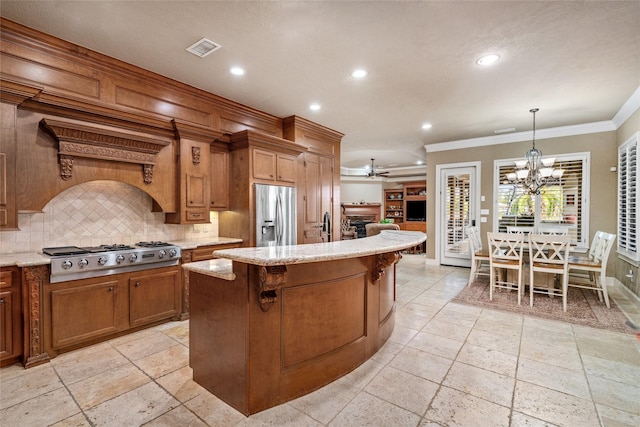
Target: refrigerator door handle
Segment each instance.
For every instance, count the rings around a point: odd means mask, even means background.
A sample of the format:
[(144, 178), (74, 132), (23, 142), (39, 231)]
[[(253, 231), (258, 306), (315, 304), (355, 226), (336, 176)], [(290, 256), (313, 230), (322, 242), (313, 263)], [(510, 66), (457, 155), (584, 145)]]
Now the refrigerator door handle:
[(282, 196), (281, 193), (278, 193), (276, 199), (276, 216), (275, 220), (276, 226), (276, 243), (278, 246), (282, 245), (283, 231), (283, 217), (284, 215), (282, 210), (283, 208)]

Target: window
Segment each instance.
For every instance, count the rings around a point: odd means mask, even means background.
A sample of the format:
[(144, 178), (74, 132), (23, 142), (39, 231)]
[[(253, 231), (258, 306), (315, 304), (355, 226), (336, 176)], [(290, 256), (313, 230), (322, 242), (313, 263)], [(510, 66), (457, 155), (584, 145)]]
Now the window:
[(538, 228), (551, 227), (559, 227), (568, 228), (573, 243), (580, 248), (587, 248), (589, 244), (588, 223), (589, 163), (590, 156), (588, 152), (555, 156), (554, 169), (563, 169), (563, 175), (556, 183), (543, 187), (540, 195), (528, 195), (520, 188), (510, 183), (506, 178), (507, 174), (515, 171), (514, 159), (496, 160), (494, 176), (494, 204), (496, 212), (493, 229), (502, 232), (506, 232), (508, 226), (534, 226)]
[(618, 150), (618, 253), (624, 255), (632, 260), (636, 261), (640, 261), (640, 256), (637, 243), (639, 223), (637, 212), (638, 186), (638, 141), (640, 133), (636, 133), (632, 138), (624, 143)]

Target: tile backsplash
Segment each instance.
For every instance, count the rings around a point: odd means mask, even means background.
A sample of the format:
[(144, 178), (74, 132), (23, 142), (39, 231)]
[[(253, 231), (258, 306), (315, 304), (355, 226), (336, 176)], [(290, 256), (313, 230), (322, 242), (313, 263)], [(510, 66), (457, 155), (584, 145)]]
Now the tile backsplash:
[(164, 223), (164, 214), (151, 212), (152, 198), (143, 191), (129, 184), (113, 181), (93, 181), (77, 185), (59, 194), (47, 204), (41, 213), (19, 213), (18, 218), (20, 231), (4, 231), (0, 233), (0, 253), (40, 251), (44, 247), (73, 245), (80, 246), (96, 246), (102, 244), (133, 244), (137, 242), (153, 240), (166, 241), (218, 237), (218, 212), (211, 212), (211, 224), (197, 225), (176, 225)]

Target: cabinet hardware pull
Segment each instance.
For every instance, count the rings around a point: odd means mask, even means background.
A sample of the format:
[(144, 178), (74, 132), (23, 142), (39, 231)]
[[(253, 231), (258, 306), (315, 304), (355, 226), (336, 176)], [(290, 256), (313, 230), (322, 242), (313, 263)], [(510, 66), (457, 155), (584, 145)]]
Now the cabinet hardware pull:
[(135, 282), (135, 287), (139, 287), (140, 285), (140, 283), (139, 282)]
[(5, 302), (4, 298), (0, 299), (0, 304), (4, 304)]
[(110, 288), (109, 286), (109, 291), (112, 292), (114, 291), (114, 287), (112, 285)]

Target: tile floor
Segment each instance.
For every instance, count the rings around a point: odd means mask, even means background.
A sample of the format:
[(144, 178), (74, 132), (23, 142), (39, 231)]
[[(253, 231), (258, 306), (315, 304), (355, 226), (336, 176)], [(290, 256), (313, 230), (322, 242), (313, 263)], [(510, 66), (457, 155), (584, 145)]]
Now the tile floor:
[(348, 375), (309, 395), (246, 418), (192, 381), (188, 360), (188, 322), (173, 322), (59, 356), (47, 364), (26, 370), (17, 364), (0, 370), (0, 425), (5, 426), (248, 426), (256, 425), (299, 426), (640, 426), (640, 343), (632, 336), (451, 303), (450, 299), (467, 283), (468, 269), (426, 266), (422, 255), (405, 255), (398, 267), (398, 281), (396, 327), (391, 338), (375, 356)]

